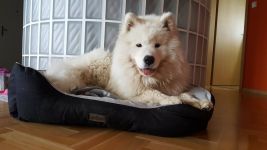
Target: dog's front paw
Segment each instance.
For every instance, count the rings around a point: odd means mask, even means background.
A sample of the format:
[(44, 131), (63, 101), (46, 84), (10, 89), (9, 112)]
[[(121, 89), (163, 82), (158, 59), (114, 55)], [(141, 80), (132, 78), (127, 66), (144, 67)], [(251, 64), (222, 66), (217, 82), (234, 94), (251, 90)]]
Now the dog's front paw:
[(178, 98), (174, 96), (171, 96), (173, 97), (169, 97), (171, 98), (169, 99), (159, 101), (160, 105), (171, 105), (178, 104), (182, 104), (182, 101)]
[(199, 105), (200, 105), (200, 109), (205, 110), (211, 110), (213, 107), (213, 103), (211, 101), (207, 100), (200, 100)]

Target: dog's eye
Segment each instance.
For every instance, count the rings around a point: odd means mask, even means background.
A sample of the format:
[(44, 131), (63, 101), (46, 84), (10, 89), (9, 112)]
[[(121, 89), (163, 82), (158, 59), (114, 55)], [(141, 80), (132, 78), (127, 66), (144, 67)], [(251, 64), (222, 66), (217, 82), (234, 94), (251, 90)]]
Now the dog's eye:
[(135, 45), (138, 47), (142, 47), (142, 44), (138, 43)]
[(158, 43), (156, 43), (155, 46), (155, 48), (159, 48), (161, 45)]

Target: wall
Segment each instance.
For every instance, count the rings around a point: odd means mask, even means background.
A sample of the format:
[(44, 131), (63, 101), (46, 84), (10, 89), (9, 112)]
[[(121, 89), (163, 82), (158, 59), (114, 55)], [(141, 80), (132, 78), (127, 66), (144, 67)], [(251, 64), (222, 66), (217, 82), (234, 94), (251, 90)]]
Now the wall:
[(267, 1), (265, 0), (257, 0), (257, 7), (252, 9), (251, 5), (252, 1), (256, 1), (254, 0), (248, 0), (247, 27), (245, 53), (244, 63), (243, 82), (243, 88), (256, 90), (261, 91), (267, 91), (267, 16), (266, 18), (267, 10)]

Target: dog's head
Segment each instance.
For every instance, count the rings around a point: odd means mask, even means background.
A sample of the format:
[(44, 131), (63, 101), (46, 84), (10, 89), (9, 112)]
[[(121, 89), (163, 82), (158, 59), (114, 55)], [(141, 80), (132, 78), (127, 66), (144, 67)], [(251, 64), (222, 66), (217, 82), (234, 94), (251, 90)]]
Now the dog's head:
[(119, 53), (128, 54), (132, 62), (135, 63), (137, 69), (141, 75), (151, 77), (149, 76), (154, 76), (162, 62), (167, 59), (176, 59), (176, 52), (179, 46), (179, 42), (177, 36), (176, 24), (172, 17), (172, 14), (168, 12), (163, 14), (160, 16), (151, 15), (139, 17), (132, 13), (127, 13), (125, 17), (124, 23), (122, 25), (119, 38), (117, 45), (124, 45), (125, 48), (120, 47), (120, 51), (125, 51)]
[(169, 86), (174, 91), (178, 92), (184, 89), (184, 88), (188, 83), (189, 71), (190, 67), (187, 62), (180, 47), (180, 44), (178, 39), (176, 25), (171, 13), (165, 13), (160, 16), (151, 15), (143, 16), (137, 16), (132, 13), (127, 13), (121, 27), (119, 35), (113, 53), (111, 72), (111, 78), (118, 79), (129, 78), (124, 80), (127, 81), (131, 80), (131, 84), (136, 83), (138, 87), (140, 82), (147, 87), (153, 87), (157, 88), (163, 86)]

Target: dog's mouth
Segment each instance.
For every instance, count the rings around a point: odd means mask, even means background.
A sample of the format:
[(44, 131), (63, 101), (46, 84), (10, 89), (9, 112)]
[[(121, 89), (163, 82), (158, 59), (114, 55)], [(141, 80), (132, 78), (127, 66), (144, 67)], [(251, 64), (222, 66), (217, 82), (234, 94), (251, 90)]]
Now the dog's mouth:
[(153, 76), (156, 72), (157, 68), (142, 68), (138, 67), (138, 65), (134, 62), (136, 61), (132, 61), (134, 60), (130, 58), (130, 62), (133, 62), (134, 65), (138, 71), (142, 76), (148, 76), (146, 77)]
[(143, 69), (139, 68), (138, 69), (139, 73), (144, 76), (153, 76), (156, 71), (156, 69), (148, 68), (141, 68)]

